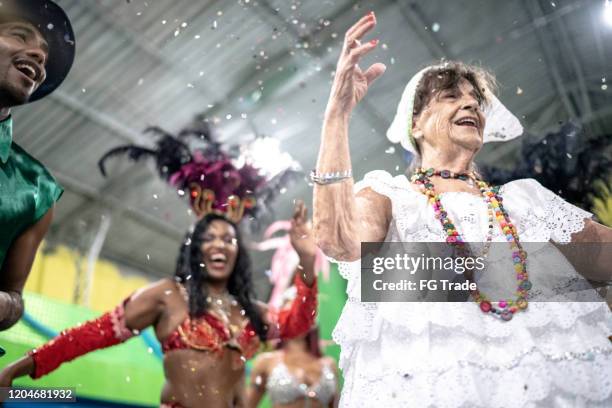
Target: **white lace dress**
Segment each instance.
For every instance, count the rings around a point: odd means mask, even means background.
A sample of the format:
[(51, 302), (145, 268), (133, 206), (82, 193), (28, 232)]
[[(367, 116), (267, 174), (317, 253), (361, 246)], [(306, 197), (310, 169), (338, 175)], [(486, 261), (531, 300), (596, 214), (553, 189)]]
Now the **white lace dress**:
[[(531, 302), (526, 312), (517, 313), (509, 323), (480, 312), (477, 303), (360, 303), (360, 262), (339, 263), (340, 272), (347, 281), (348, 300), (332, 336), (341, 347), (340, 365), (345, 379), (341, 400), (342, 407), (579, 407), (612, 407), (612, 346), (607, 337), (612, 333), (612, 314), (605, 302)], [(549, 241), (569, 243), (572, 233), (582, 230), (590, 214), (566, 202), (533, 179), (512, 181), (501, 188), (504, 206), (517, 229), (522, 242), (542, 242), (541, 247), (528, 253), (527, 266), (535, 294), (541, 286), (554, 287), (550, 280), (556, 280), (562, 286), (578, 276), (575, 270)], [(391, 199), (393, 216), (386, 241), (417, 242), (444, 242), (443, 231), (424, 195), (414, 191), (404, 175), (394, 177), (383, 171), (373, 171), (355, 185), (355, 192), (367, 187)], [(443, 193), (441, 200), (449, 215), (466, 241), (483, 242), (488, 227), (486, 206), (481, 197), (465, 193)], [(507, 279), (511, 297), (516, 285), (511, 265), (500, 261), (491, 267), (498, 270), (497, 279)], [(493, 241), (505, 241), (497, 226)]]

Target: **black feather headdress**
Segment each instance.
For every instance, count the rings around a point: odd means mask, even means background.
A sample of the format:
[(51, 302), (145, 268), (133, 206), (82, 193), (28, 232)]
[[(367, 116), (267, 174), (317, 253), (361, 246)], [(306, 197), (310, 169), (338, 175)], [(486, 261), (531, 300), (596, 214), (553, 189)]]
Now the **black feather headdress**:
[(520, 153), (521, 159), (512, 170), (504, 170), (490, 166), (486, 166), (481, 169), (487, 180), (495, 184), (503, 184), (512, 180), (522, 178), (534, 178), (547, 188), (558, 194), (568, 201), (580, 207), (587, 209), (591, 207), (593, 198), (601, 196), (601, 190), (597, 188), (596, 180), (609, 184), (612, 174), (612, 148), (610, 135), (601, 135), (597, 137), (587, 137), (580, 126), (570, 122), (565, 124), (557, 131), (549, 133), (542, 139), (535, 141), (531, 138), (524, 138)]
[[(292, 160), (288, 166), (272, 174), (253, 164), (250, 155), (249, 146), (225, 145), (215, 141), (208, 126), (193, 128), (187, 128), (175, 136), (157, 127), (150, 127), (144, 132), (158, 135), (155, 146), (151, 148), (131, 144), (117, 147), (110, 150), (102, 156), (98, 163), (101, 173), (106, 176), (106, 161), (112, 157), (126, 155), (131, 160), (153, 159), (159, 176), (175, 188), (181, 196), (189, 195), (191, 207), (199, 218), (210, 212), (220, 213), (237, 223), (246, 215), (254, 219), (268, 218), (273, 200), (290, 182), (298, 178), (302, 173), (297, 163)], [(198, 142), (199, 147), (191, 149), (188, 143), (190, 138)]]

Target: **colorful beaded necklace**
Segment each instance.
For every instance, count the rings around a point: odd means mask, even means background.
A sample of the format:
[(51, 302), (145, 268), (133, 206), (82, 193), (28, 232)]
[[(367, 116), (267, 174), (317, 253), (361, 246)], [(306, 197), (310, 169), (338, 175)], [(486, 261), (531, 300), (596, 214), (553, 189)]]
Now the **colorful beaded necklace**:
[(446, 236), (446, 242), (455, 247), (459, 256), (471, 256), (470, 249), (449, 218), (440, 200), (440, 195), (436, 193), (430, 178), (436, 176), (446, 179), (457, 179), (465, 181), (472, 180), (477, 184), (487, 206), (489, 215), (489, 229), (487, 237), (487, 246), (492, 239), (495, 217), (512, 250), (512, 258), (518, 284), (515, 299), (502, 299), (494, 303), (476, 288), (471, 294), (483, 313), (497, 315), (504, 321), (510, 321), (514, 314), (527, 308), (528, 304), (527, 295), (532, 286), (529, 280), (526, 265), (527, 255), (520, 243), (518, 234), (502, 204), (502, 198), (499, 194), (499, 187), (492, 187), (473, 173), (455, 173), (448, 170), (438, 171), (432, 168), (427, 169), (417, 168), (410, 181), (419, 186), (422, 193), (427, 197), (429, 202), (433, 207), (436, 219), (439, 219)]

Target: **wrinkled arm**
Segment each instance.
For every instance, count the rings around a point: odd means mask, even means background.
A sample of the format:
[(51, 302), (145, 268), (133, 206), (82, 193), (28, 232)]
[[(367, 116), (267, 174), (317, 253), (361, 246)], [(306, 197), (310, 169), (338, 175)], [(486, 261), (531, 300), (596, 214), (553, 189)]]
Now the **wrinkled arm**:
[[(350, 115), (357, 104), (364, 98), (373, 82), (385, 72), (385, 64), (375, 63), (363, 71), (359, 66), (360, 59), (376, 48), (378, 40), (362, 43), (358, 42), (377, 25), (374, 13), (370, 12), (358, 21), (346, 31), (344, 42), (338, 61), (328, 103), (326, 108), (316, 169), (320, 173), (342, 172), (352, 169), (351, 164), (348, 132)], [(353, 179), (346, 179), (340, 182), (324, 185), (314, 184), (314, 215), (313, 220), (316, 242), (326, 255), (341, 261), (350, 261), (360, 259), (360, 241), (380, 241), (386, 236), (380, 230), (386, 231), (385, 216), (390, 214), (390, 206), (381, 205), (375, 208), (377, 214), (384, 213), (371, 226), (368, 219), (363, 219), (362, 205), (354, 198)]]
[(5, 330), (16, 324), (23, 314), (24, 308), (22, 296), (22, 292), (33, 263), (38, 248), (49, 228), (53, 217), (53, 208), (51, 208), (42, 218), (19, 235), (10, 247), (8, 251), (0, 272), (0, 330)]
[[(388, 197), (379, 194), (368, 188), (362, 190), (355, 196), (353, 192), (353, 181), (349, 179), (340, 183), (325, 185), (315, 184), (313, 202), (314, 210), (313, 219), (314, 233), (317, 244), (325, 254), (339, 261), (354, 261), (360, 259), (361, 242), (380, 242), (385, 239), (391, 218), (391, 203)], [(328, 171), (324, 165), (318, 165), (319, 170), (324, 172)]]
[(587, 218), (583, 230), (572, 234), (570, 245), (555, 245), (572, 264), (576, 269), (580, 273), (587, 279), (595, 281), (607, 281), (612, 280), (612, 229), (603, 225), (597, 223)]
[[(360, 258), (361, 242), (376, 242), (384, 240), (391, 217), (391, 204), (388, 198), (368, 189), (361, 191), (355, 196), (353, 189), (353, 179), (347, 179), (341, 182), (325, 185), (314, 184), (313, 197), (313, 225), (316, 242), (326, 255), (340, 261), (353, 261)], [(348, 134), (348, 115), (338, 112), (332, 107), (328, 109), (323, 127), (320, 150), (316, 169), (322, 173), (341, 171), (351, 169)]]

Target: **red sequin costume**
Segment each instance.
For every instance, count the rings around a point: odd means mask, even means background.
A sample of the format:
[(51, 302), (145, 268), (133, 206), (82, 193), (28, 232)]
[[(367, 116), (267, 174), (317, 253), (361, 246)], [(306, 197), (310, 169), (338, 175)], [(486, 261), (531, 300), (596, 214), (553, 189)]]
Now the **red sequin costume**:
[[(35, 370), (31, 377), (38, 378), (52, 371), (63, 363), (92, 351), (121, 343), (134, 335), (126, 326), (124, 315), (124, 307), (130, 299), (128, 298), (114, 310), (96, 319), (64, 331), (58, 336), (41, 347), (28, 353), (34, 360)], [(212, 314), (208, 312), (196, 319), (188, 318), (169, 336), (161, 343), (165, 353), (172, 350), (189, 348), (217, 353), (222, 353), (226, 347), (237, 349), (247, 358), (253, 357), (259, 347), (259, 339), (251, 324), (247, 323), (241, 330), (233, 330)], [(295, 282), (298, 294), (289, 309), (269, 312), (271, 330), (268, 336), (284, 339), (296, 337), (307, 333), (314, 323), (317, 301), (316, 297), (317, 289), (316, 280), (310, 288), (304, 284), (301, 279), (296, 277)]]

